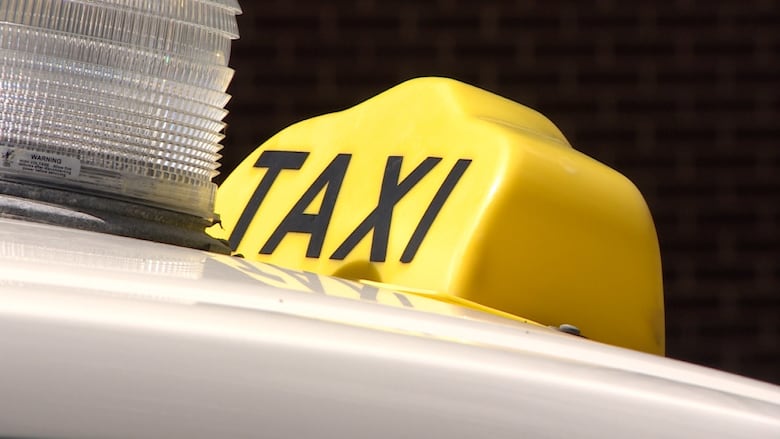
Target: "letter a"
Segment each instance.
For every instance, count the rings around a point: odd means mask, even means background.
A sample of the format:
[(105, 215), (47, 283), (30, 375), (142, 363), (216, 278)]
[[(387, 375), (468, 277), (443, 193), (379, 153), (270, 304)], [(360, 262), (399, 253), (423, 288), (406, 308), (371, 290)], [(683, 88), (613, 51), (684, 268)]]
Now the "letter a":
[[(282, 221), (259, 252), (261, 254), (272, 254), (287, 233), (294, 232), (311, 234), (306, 256), (310, 258), (318, 258), (321, 252), (326, 233), (347, 168), (351, 158), (351, 154), (339, 154), (318, 177), (307, 190)], [(326, 190), (319, 213), (315, 214), (308, 214), (304, 212), (323, 189)]]

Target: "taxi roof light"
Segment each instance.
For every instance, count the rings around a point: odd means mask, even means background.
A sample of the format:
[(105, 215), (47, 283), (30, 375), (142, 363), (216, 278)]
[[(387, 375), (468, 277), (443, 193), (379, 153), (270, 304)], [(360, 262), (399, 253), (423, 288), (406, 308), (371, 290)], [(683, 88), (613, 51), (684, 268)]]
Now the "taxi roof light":
[(664, 352), (664, 320), (659, 249), (652, 219), (642, 196), (624, 176), (573, 149), (554, 124), (534, 110), (475, 87), (442, 77), (411, 80), (345, 111), (309, 119), (283, 130), (252, 153), (219, 187), (216, 205), (224, 228), (211, 228), (213, 235), (228, 240), (234, 250), (251, 259), (309, 271), (388, 285), (399, 291), (436, 296), (441, 301), (465, 300), (556, 327), (565, 324), (576, 326), (590, 339), (656, 353)]

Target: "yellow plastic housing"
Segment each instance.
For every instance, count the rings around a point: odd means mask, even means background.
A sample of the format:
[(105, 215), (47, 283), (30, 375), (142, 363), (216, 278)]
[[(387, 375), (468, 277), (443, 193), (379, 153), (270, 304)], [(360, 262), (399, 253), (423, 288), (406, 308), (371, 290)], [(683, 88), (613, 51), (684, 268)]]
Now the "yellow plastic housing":
[(438, 291), (446, 302), (457, 297), (549, 325), (573, 324), (590, 339), (658, 354), (664, 352), (664, 319), (660, 256), (654, 226), (644, 199), (632, 183), (619, 173), (571, 148), (564, 136), (548, 119), (531, 109), (477, 88), (450, 79), (424, 78), (408, 81), (351, 109), (307, 120), (285, 129), (252, 153), (227, 179), (217, 192), (216, 211), (222, 218), (222, 226), (210, 229), (214, 236), (229, 240), (234, 250), (250, 259), (346, 278), (390, 284), (400, 289)]

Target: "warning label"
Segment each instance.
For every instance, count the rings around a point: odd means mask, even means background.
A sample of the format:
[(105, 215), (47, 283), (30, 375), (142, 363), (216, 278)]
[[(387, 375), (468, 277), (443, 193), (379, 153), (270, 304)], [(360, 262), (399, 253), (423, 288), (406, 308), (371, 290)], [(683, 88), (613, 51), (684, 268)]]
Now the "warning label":
[(81, 167), (80, 161), (75, 158), (47, 153), (43, 153), (9, 148), (6, 148), (1, 151), (2, 166), (27, 173), (52, 177), (67, 178), (75, 178), (79, 176)]

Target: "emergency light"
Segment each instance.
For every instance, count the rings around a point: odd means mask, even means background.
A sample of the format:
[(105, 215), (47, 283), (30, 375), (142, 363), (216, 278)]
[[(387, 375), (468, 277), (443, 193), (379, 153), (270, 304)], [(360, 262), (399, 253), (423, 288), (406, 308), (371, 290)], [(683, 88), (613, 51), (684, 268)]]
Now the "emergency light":
[(123, 208), (129, 216), (156, 217), (190, 216), (212, 222), (215, 187), (211, 180), (216, 175), (228, 96), (225, 92), (233, 73), (228, 65), (231, 41), (238, 37), (235, 15), (241, 12), (237, 0), (0, 0), (0, 187), (5, 194), (35, 199), (84, 210), (101, 203), (82, 201), (73, 206), (71, 193), (99, 195), (118, 202), (162, 209), (171, 213), (151, 214), (130, 206)]

